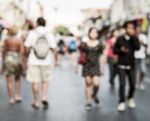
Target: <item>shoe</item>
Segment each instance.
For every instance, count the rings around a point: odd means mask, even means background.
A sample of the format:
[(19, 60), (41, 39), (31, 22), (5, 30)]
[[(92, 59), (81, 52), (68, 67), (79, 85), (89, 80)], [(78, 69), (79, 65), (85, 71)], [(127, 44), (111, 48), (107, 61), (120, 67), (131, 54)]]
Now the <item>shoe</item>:
[(86, 110), (90, 111), (91, 109), (92, 111), (92, 104), (87, 104), (86, 106)]
[(49, 105), (50, 104), (46, 101), (42, 101), (43, 107), (44, 109), (48, 109)]
[(139, 89), (143, 91), (145, 90), (145, 88), (144, 84), (140, 84)]
[(21, 97), (17, 97), (16, 95), (15, 100), (16, 103), (21, 103), (22, 102), (22, 98)]
[(40, 109), (38, 108), (40, 107), (34, 104), (32, 104), (32, 107), (36, 110)]
[(128, 106), (131, 108), (135, 108), (136, 107), (136, 103), (135, 103), (134, 99), (129, 99), (128, 102)]
[(115, 85), (113, 81), (109, 81), (111, 87), (114, 87)]
[(118, 107), (118, 111), (120, 112), (124, 112), (126, 108), (125, 105), (125, 103), (120, 103)]
[(100, 103), (100, 101), (98, 97), (96, 97), (95, 96), (94, 101), (98, 106)]

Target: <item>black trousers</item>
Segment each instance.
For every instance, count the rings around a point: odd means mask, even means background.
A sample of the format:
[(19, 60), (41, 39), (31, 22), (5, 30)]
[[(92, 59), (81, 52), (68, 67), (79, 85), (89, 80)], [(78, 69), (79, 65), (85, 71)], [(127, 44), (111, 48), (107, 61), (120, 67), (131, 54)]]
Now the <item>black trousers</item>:
[(120, 84), (119, 82), (119, 99), (120, 97), (119, 103), (124, 102), (125, 102), (125, 94), (126, 90), (125, 92), (126, 88), (126, 77), (128, 77), (128, 83), (129, 81), (128, 85), (129, 83), (128, 99), (130, 99), (134, 97), (135, 89), (135, 81), (136, 83), (135, 78), (135, 69), (128, 70), (120, 69), (118, 67), (119, 80)]

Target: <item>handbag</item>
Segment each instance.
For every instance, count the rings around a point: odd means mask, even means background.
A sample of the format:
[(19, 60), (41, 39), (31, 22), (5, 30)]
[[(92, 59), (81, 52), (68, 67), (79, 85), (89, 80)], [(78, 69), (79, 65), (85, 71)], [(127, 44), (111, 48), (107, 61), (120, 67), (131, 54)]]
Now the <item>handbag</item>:
[(86, 64), (87, 60), (88, 60), (87, 57), (87, 52), (86, 54), (87, 48), (87, 44), (86, 43), (82, 43), (80, 47), (79, 48), (80, 52), (79, 61), (78, 59), (78, 64), (82, 65)]
[(78, 62), (78, 64), (82, 65), (86, 64), (87, 60), (87, 55), (83, 52), (81, 52), (80, 55)]

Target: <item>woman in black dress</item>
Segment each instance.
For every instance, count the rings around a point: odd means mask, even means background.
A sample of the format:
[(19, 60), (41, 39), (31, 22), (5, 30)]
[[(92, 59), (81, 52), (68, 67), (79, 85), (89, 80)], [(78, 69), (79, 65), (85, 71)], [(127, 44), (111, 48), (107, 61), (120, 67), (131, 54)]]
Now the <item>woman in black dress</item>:
[[(88, 111), (89, 110), (92, 108), (92, 104), (93, 100), (96, 104), (99, 104), (99, 100), (97, 95), (99, 88), (100, 79), (99, 78), (101, 74), (100, 69), (100, 56), (102, 53), (102, 46), (99, 41), (98, 38), (98, 30), (95, 28), (91, 28), (89, 31), (88, 36), (87, 43), (86, 41), (87, 46), (86, 51), (85, 51), (87, 59), (86, 58), (86, 63), (83, 64), (83, 67), (82, 74), (85, 79), (86, 83), (86, 91), (87, 103), (86, 107)], [(94, 91), (91, 91), (92, 90)]]

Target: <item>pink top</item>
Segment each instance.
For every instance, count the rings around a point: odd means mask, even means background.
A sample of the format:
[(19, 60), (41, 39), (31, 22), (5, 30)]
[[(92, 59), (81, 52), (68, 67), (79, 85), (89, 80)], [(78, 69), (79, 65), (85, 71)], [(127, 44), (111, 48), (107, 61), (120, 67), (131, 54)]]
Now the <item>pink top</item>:
[(114, 57), (115, 55), (113, 52), (114, 47), (115, 43), (115, 41), (114, 43), (112, 38), (108, 40), (107, 43), (109, 45), (108, 56), (109, 57)]

